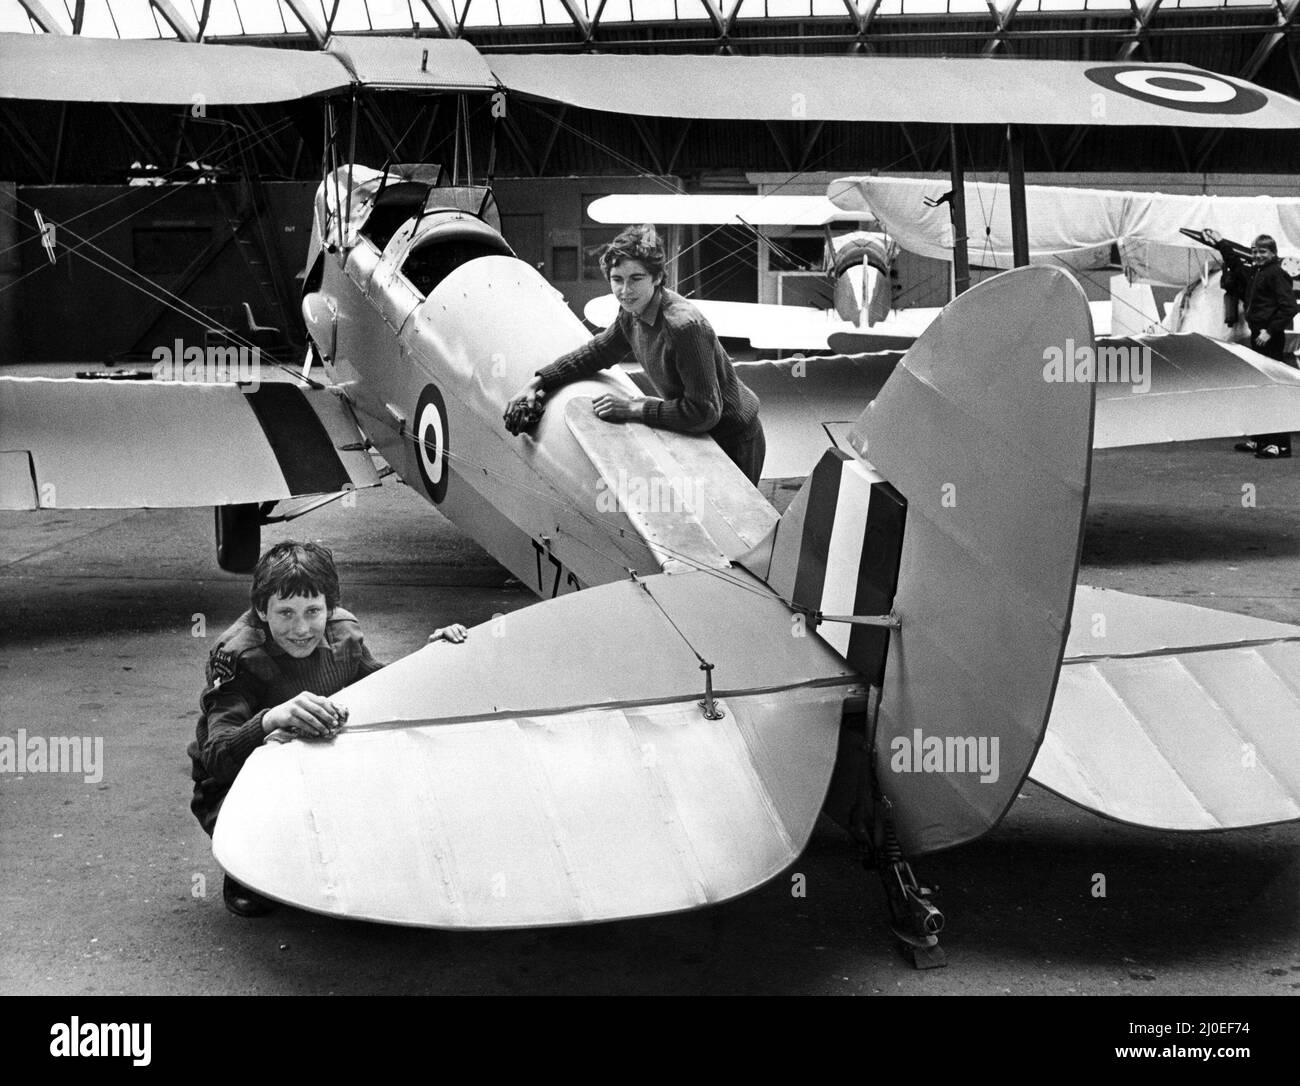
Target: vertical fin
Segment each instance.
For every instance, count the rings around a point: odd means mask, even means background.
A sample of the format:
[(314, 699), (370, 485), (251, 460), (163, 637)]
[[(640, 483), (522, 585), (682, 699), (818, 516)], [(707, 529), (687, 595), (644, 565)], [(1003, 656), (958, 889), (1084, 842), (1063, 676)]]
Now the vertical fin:
[[(906, 504), (896, 490), (868, 466), (838, 449), (828, 449), (784, 514), (765, 539), (739, 562), (795, 607), (813, 616), (882, 615), (890, 610), (897, 580)], [(832, 621), (819, 623), (817, 633), (873, 684), (881, 682), (888, 639), (888, 629)]]

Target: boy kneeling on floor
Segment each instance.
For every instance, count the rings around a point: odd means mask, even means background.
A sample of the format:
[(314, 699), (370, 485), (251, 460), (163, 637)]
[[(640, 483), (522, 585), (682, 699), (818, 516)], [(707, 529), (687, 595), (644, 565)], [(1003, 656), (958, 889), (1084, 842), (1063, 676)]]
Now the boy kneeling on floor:
[[(246, 759), (275, 732), (311, 740), (332, 740), (346, 723), (347, 709), (330, 702), (330, 696), (384, 666), (368, 652), (357, 618), (339, 605), (339, 579), (331, 551), (319, 543), (286, 541), (269, 548), (254, 568), (250, 607), (222, 634), (209, 657), (195, 738), (188, 747), (195, 787), (190, 809), (211, 837), (223, 802)], [(274, 908), (273, 902), (226, 875), (222, 895), (228, 910), (243, 917), (263, 916)], [(468, 632), (460, 623), (438, 629), (428, 640), (464, 641)]]

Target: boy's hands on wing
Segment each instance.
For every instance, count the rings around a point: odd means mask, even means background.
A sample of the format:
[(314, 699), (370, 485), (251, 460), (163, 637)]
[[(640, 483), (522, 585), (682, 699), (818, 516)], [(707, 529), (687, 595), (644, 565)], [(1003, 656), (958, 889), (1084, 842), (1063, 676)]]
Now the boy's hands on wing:
[(441, 640), (445, 640), (452, 643), (462, 643), (467, 639), (469, 630), (461, 624), (455, 623), (448, 626), (436, 629), (429, 637), (427, 642), (431, 643)]
[(306, 739), (332, 739), (344, 728), (348, 715), (348, 708), (337, 706), (327, 698), (310, 692), (304, 692), (268, 710), (263, 717), (262, 724), (264, 733), (269, 734), (277, 730), (282, 730), (294, 736)]

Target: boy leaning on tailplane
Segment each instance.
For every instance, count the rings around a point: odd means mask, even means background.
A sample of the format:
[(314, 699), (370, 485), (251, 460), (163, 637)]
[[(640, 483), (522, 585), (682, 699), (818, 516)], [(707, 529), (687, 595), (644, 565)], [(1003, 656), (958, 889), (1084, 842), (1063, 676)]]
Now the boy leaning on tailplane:
[[(252, 606), (220, 637), (209, 657), (195, 738), (188, 748), (195, 785), (191, 808), (205, 831), (212, 836), (223, 801), (247, 758), (272, 735), (319, 741), (332, 740), (345, 725), (348, 711), (329, 700), (338, 691), (383, 667), (368, 651), (357, 618), (339, 605), (339, 579), (331, 552), (321, 544), (287, 541), (271, 547), (256, 563), (250, 596)], [(226, 875), (222, 895), (229, 911), (244, 917), (265, 915), (275, 904)], [(429, 640), (465, 641), (467, 630), (460, 624), (438, 628)]]

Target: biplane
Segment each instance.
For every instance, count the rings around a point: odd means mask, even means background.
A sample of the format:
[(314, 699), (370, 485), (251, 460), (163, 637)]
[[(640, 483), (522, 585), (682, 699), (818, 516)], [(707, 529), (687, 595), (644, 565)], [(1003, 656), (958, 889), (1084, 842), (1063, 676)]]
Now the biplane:
[[(896, 307), (888, 287), (891, 266), (898, 249), (951, 264), (955, 248), (952, 181), (890, 178), (876, 175), (836, 178), (823, 198), (798, 195), (616, 194), (595, 199), (587, 211), (595, 221), (609, 223), (649, 222), (758, 230), (771, 226), (823, 227), (828, 231), (824, 271), (833, 307), (692, 299), (722, 336), (746, 339), (759, 350), (862, 352), (906, 348), (940, 311), (933, 307)], [(1107, 287), (1108, 298), (1090, 303), (1099, 338), (1186, 332), (1235, 343), (1248, 340), (1242, 320), (1220, 286), (1221, 259), (1200, 232), (1207, 225), (1232, 238), (1267, 233), (1279, 240), (1283, 266), (1293, 278), (1300, 277), (1299, 201), (1293, 198), (1196, 196), (1038, 185), (1025, 185), (1029, 263), (1064, 267)], [(966, 181), (963, 186), (970, 267), (987, 272), (1014, 267), (1008, 183)], [(583, 316), (601, 328), (614, 318), (610, 299), (599, 298), (587, 303)], [(873, 229), (866, 242), (861, 231), (831, 234), (831, 226), (867, 222)], [(1156, 302), (1152, 286), (1179, 291), (1164, 310)], [(1248, 247), (1233, 246), (1243, 261), (1252, 259)]]
[[(1112, 446), (1168, 439), (1295, 422), (1296, 382), (1253, 363), (1210, 381), (1195, 365), (1141, 397), (1088, 380), (1044, 379), (1048, 354), (1095, 343), (1091, 313), (1077, 284), (1061, 269), (1017, 267), (956, 298), (838, 433), (812, 426), (820, 454), (796, 500), (780, 516), (709, 439), (594, 419), (590, 398), (631, 384), (617, 371), (559, 389), (530, 433), (512, 438), (500, 417), (506, 398), (536, 369), (589, 335), (561, 297), (499, 234), (488, 189), (440, 182), (437, 170), (343, 164), (327, 173), (316, 196), (302, 304), (314, 355), (302, 372), (259, 385), (0, 378), (0, 493), (7, 508), (193, 505), (249, 510), (288, 496), (335, 494), (377, 481), (371, 451), (545, 599), (480, 628), (453, 660), (431, 645), (346, 690), (349, 726), (332, 744), (270, 743), (250, 757), (222, 808), (213, 851), (227, 872), (267, 896), (334, 916), (457, 929), (576, 924), (694, 909), (738, 896), (780, 873), (800, 854), (823, 807), (852, 832), (882, 870), (894, 927), (919, 964), (937, 964), (940, 915), (911, 872), (909, 859), (975, 839), (996, 826), (1029, 774), (1066, 798), (1108, 817), (1175, 830), (1224, 829), (1300, 818), (1299, 628), (1075, 587), (1096, 427)], [(787, 116), (794, 84), (806, 117), (995, 123), (1296, 126), (1300, 105), (1189, 67), (862, 58), (479, 56), (463, 41), (335, 39), (322, 54), (244, 50), (241, 69), (199, 46), (93, 42), (97, 55), (117, 55), (116, 77), (92, 89), (70, 60), (87, 42), (0, 42), (8, 93), (182, 101), (336, 93), (378, 87), (552, 96), (593, 109), (637, 111), (645, 79), (665, 89), (655, 106), (668, 116)], [(230, 524), (229, 552), (248, 548), (249, 524)], [(1114, 99), (1098, 117), (1090, 95)], [(955, 93), (976, 78), (984, 94)]]

